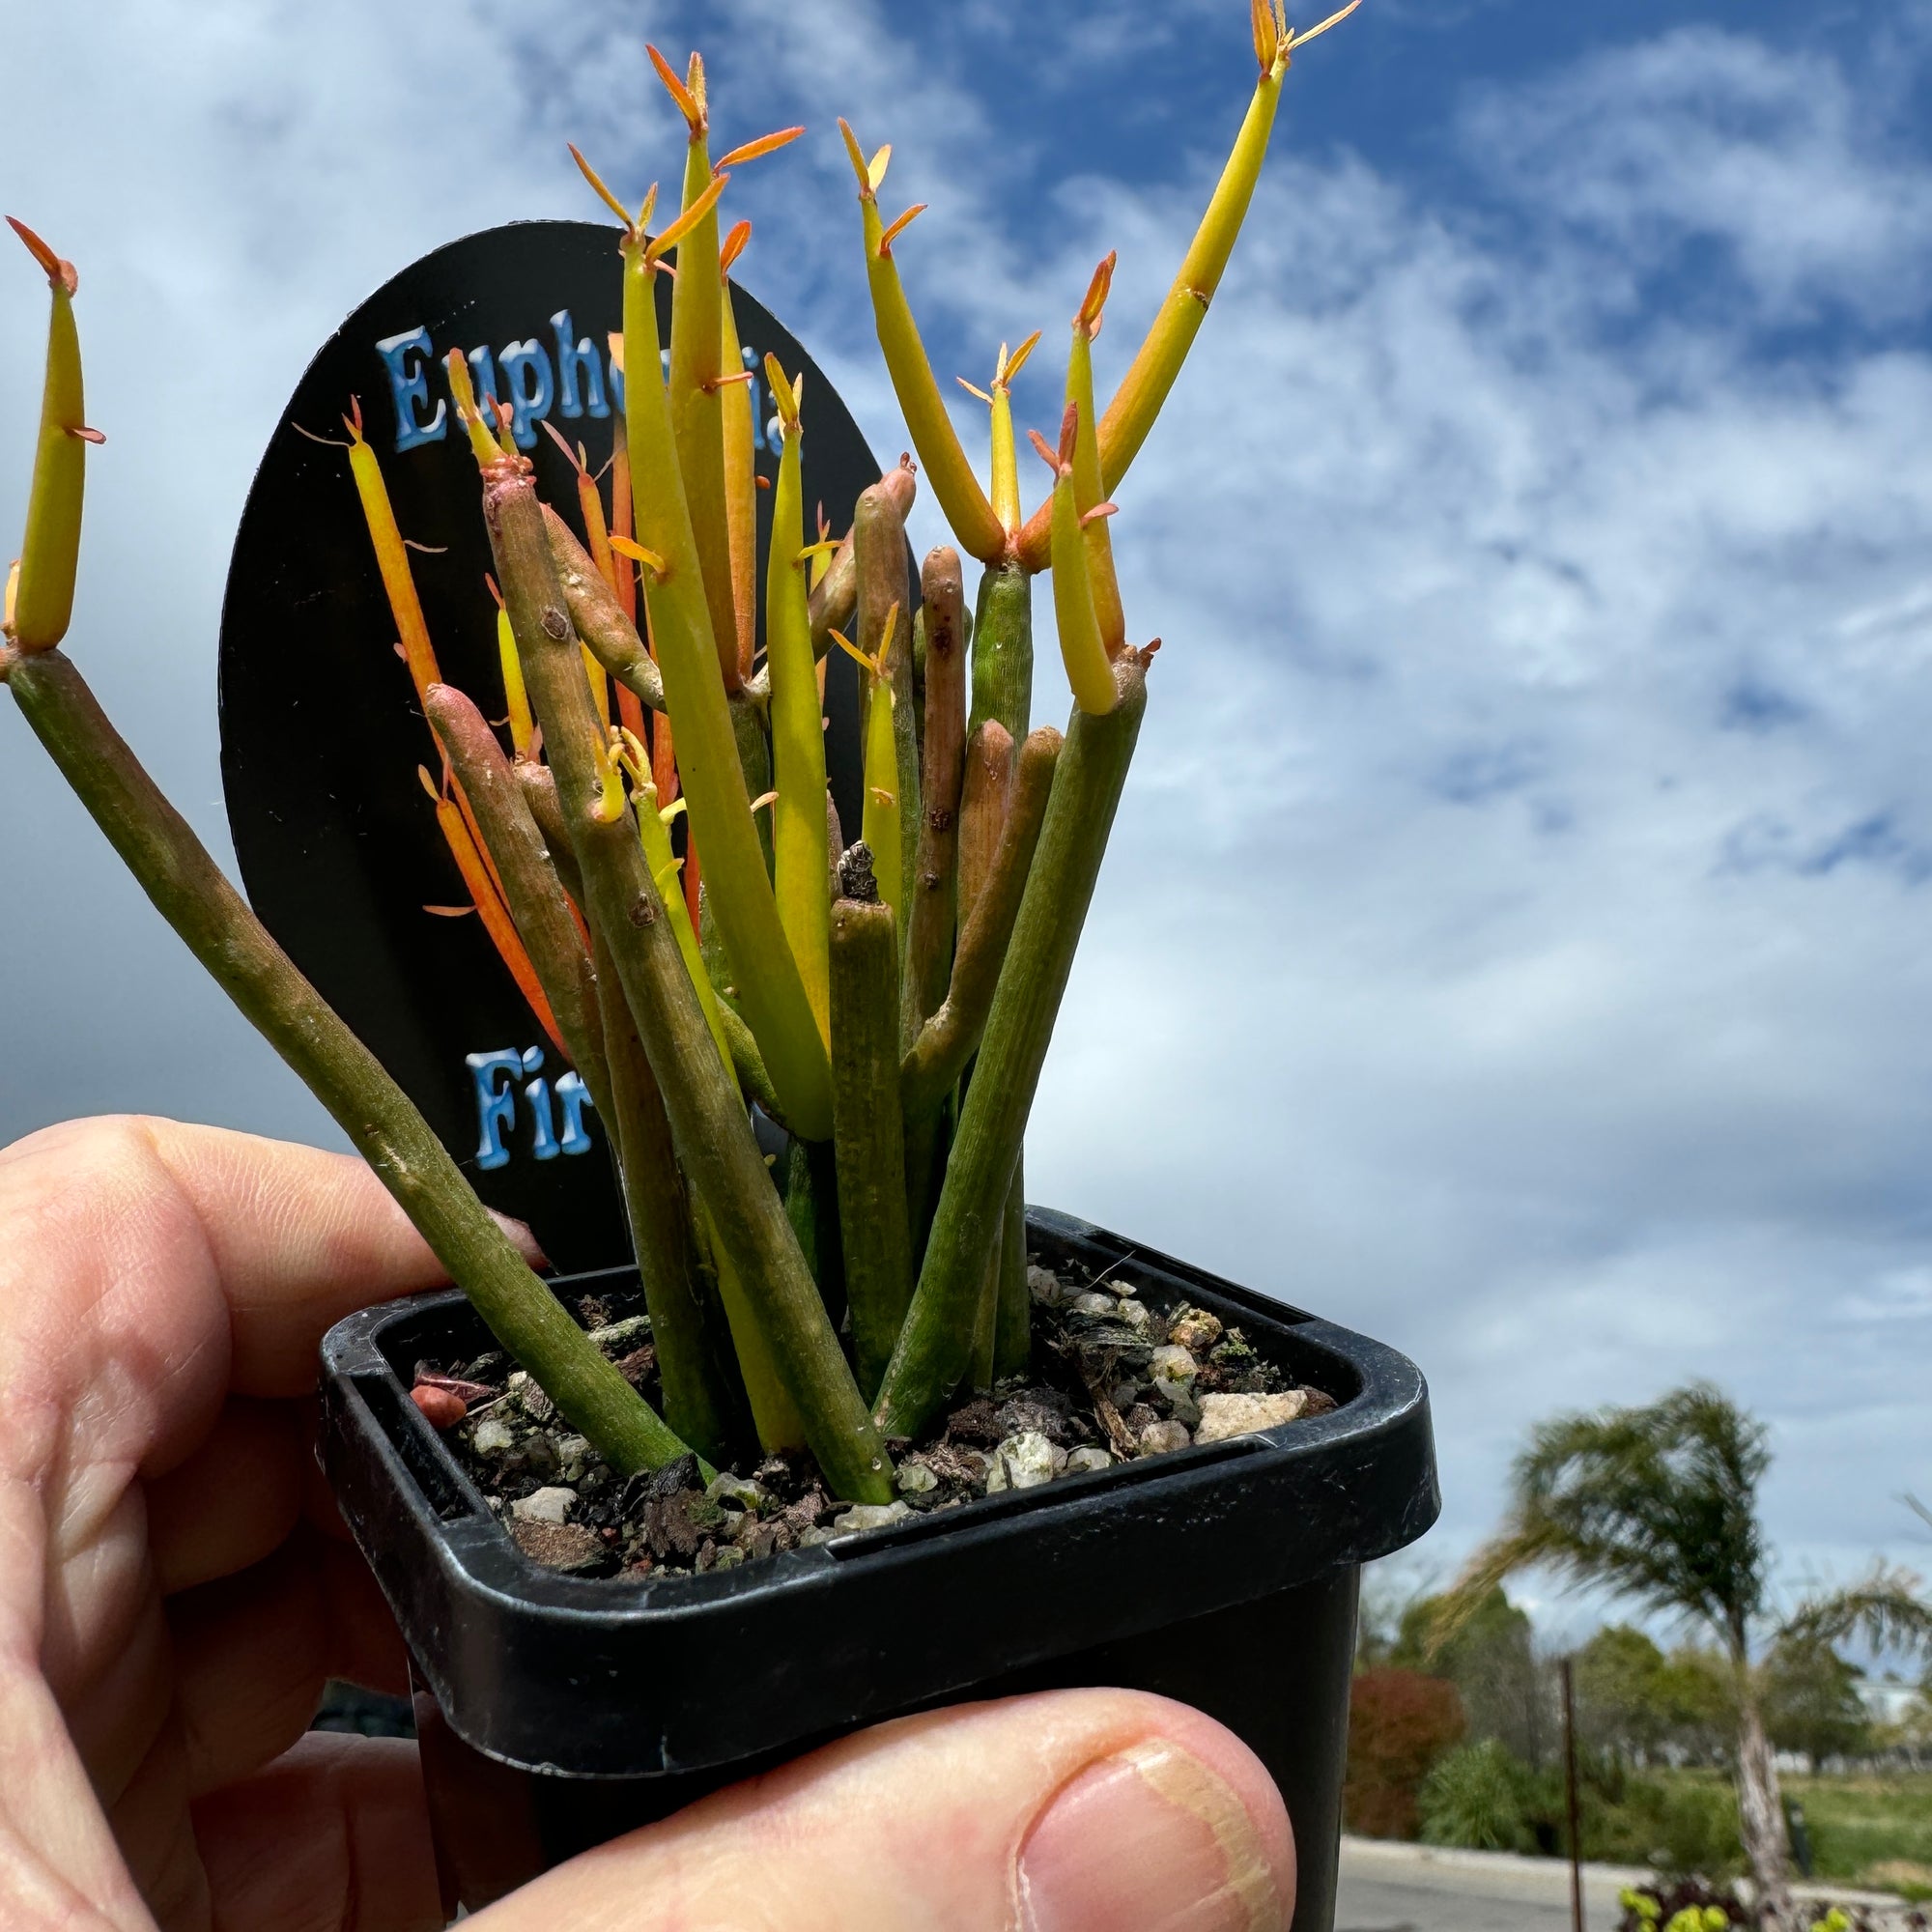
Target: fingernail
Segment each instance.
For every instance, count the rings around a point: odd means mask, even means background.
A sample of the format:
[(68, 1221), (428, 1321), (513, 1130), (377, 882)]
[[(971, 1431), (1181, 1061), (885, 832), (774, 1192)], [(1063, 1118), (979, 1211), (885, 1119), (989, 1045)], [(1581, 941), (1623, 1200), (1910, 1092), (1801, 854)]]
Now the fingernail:
[(1270, 1851), (1238, 1793), (1199, 1759), (1161, 1740), (1101, 1761), (1078, 1775), (1055, 1796), (1023, 1843), (1017, 1868), (1018, 1914), (1023, 1932), (1284, 1932), (1288, 1907)]

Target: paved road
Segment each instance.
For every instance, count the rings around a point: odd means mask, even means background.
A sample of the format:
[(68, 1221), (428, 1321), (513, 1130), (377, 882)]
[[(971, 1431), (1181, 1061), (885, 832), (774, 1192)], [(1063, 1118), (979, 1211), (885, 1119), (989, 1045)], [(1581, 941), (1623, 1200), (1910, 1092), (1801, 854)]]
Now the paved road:
[[(1571, 1932), (1569, 1868), (1563, 1861), (1524, 1859), (1508, 1855), (1438, 1850), (1346, 1836), (1342, 1842), (1336, 1932)], [(1586, 1932), (1613, 1932), (1620, 1919), (1619, 1890), (1644, 1875), (1627, 1867), (1584, 1866)], [(1901, 1926), (1903, 1910), (1897, 1901), (1875, 1893), (1840, 1891), (1841, 1901), (1865, 1904), (1879, 1928)], [(1800, 1887), (1801, 1895), (1818, 1896), (1819, 1887)]]
[[(1344, 1840), (1335, 1932), (1571, 1932), (1568, 1867), (1557, 1861), (1420, 1854), (1415, 1847), (1382, 1847), (1360, 1840)], [(1586, 1871), (1585, 1903), (1588, 1932), (1612, 1932), (1618, 1921), (1617, 1892), (1628, 1879), (1624, 1874)]]

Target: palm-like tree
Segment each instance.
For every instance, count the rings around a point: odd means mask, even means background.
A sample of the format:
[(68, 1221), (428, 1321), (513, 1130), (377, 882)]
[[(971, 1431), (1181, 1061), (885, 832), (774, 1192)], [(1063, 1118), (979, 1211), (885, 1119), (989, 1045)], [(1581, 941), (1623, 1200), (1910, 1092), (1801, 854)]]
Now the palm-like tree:
[(1701, 1627), (1719, 1643), (1734, 1675), (1738, 1719), (1735, 1765), (1741, 1833), (1767, 1932), (1794, 1932), (1786, 1836), (1776, 1768), (1762, 1715), (1761, 1658), (1780, 1638), (1834, 1643), (1861, 1635), (1876, 1647), (1932, 1650), (1932, 1609), (1912, 1574), (1879, 1565), (1855, 1588), (1810, 1598), (1781, 1619), (1773, 1608), (1756, 1492), (1771, 1461), (1765, 1427), (1708, 1383), (1694, 1383), (1647, 1406), (1559, 1416), (1538, 1426), (1512, 1467), (1509, 1507), (1502, 1529), (1472, 1557), (1450, 1601), (1448, 1620), (1520, 1569), (1541, 1568), (1575, 1585), (1604, 1588), (1652, 1610)]

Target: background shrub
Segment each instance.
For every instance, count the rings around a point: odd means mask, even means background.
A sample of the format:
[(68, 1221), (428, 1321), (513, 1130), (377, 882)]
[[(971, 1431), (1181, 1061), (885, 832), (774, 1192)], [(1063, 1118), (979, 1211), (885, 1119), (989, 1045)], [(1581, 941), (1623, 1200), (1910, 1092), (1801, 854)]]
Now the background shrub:
[(1418, 1831), (1418, 1792), (1431, 1770), (1466, 1733), (1466, 1718), (1454, 1685), (1408, 1670), (1383, 1667), (1356, 1674), (1351, 1684), (1350, 1750), (1344, 1793), (1344, 1816), (1347, 1829), (1372, 1836), (1412, 1838)]

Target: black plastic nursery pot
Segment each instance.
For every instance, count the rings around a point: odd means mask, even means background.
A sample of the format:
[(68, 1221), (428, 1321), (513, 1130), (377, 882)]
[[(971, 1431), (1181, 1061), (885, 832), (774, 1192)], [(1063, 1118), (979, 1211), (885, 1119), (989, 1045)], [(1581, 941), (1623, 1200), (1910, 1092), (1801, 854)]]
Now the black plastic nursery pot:
[[(1336, 1408), (1270, 1430), (988, 1497), (875, 1531), (698, 1576), (595, 1580), (548, 1572), (525, 1558), (408, 1394), (416, 1359), (464, 1359), (488, 1346), (480, 1321), (458, 1293), (425, 1294), (359, 1313), (334, 1327), (323, 1343), (324, 1460), (343, 1512), (398, 1620), (412, 1658), (421, 1755), (446, 1908), (477, 1908), (574, 1854), (863, 1725), (944, 1704), (1056, 1687), (1111, 1686), (1150, 1690), (1191, 1704), (1232, 1728), (1263, 1759), (1282, 1792), (1294, 1832), (1300, 1878), (1293, 1932), (1331, 1929), (1359, 1566), (1419, 1538), (1439, 1510), (1426, 1383), (1412, 1363), (1380, 1344), (1065, 1215), (1029, 1209), (1029, 1251), (1042, 1265), (1130, 1284), (1156, 1314), (1184, 1301), (1209, 1310), (1292, 1377), (1335, 1398)], [(612, 1276), (580, 1276), (559, 1286), (579, 1294)]]

